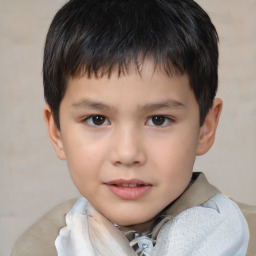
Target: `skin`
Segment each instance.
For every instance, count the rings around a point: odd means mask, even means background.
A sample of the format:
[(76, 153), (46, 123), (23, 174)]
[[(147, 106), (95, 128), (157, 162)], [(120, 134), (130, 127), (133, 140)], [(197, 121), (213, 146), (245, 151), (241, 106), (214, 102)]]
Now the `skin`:
[[(45, 105), (44, 114), (49, 136), (59, 158), (66, 161), (73, 181), (81, 194), (88, 199), (92, 206), (112, 222), (121, 225), (132, 226), (138, 233), (148, 230), (151, 226), (155, 216), (178, 197), (187, 187), (190, 181), (196, 156), (206, 153), (212, 146), (222, 106), (222, 100), (216, 99), (202, 126), (199, 125), (199, 106), (190, 87), (187, 75), (176, 75), (169, 77), (159, 71), (154, 71), (149, 61), (143, 65), (141, 76), (135, 70), (119, 78), (115, 72), (110, 78), (104, 77), (99, 79), (83, 77), (69, 80), (67, 90), (60, 106), (60, 131), (55, 125), (50, 107)], [(119, 179), (138, 179), (150, 185), (150, 189), (144, 194), (138, 198), (129, 200), (120, 198), (111, 192), (107, 183)], [(98, 115), (102, 122), (96, 126), (92, 115)], [(155, 122), (154, 117), (160, 118), (160, 122)]]

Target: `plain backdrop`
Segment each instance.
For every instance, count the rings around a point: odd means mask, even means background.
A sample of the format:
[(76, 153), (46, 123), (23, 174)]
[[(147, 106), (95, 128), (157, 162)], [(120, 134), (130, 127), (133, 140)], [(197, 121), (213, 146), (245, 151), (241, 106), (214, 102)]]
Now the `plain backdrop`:
[[(1, 118), (0, 129), (0, 256), (5, 256), (9, 255), (13, 243), (22, 232), (42, 215), (55, 205), (78, 194), (71, 181), (67, 170), (66, 163), (57, 159), (48, 139), (43, 119), (43, 90), (41, 73), (44, 39), (51, 20), (58, 9), (65, 1), (61, 0), (0, 0), (0, 114)], [(197, 159), (195, 170), (204, 171), (207, 175), (208, 179), (227, 195), (237, 200), (256, 205), (256, 102), (255, 98), (256, 94), (256, 0), (197, 0), (211, 17), (218, 30), (220, 37), (219, 97), (224, 100), (224, 107), (220, 122), (215, 144), (208, 154)]]

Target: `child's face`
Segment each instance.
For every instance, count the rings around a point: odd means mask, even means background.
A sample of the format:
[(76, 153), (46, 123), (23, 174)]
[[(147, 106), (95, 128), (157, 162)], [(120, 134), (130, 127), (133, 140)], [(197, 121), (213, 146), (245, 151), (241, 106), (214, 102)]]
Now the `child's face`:
[(190, 182), (195, 158), (200, 143), (199, 108), (186, 75), (169, 77), (159, 72), (153, 72), (151, 65), (144, 65), (141, 77), (135, 71), (119, 78), (114, 73), (109, 79), (105, 77), (100, 79), (82, 77), (69, 81), (67, 90), (60, 106), (60, 130), (57, 154), (62, 159), (66, 159), (72, 179), (82, 195), (88, 199), (95, 209), (99, 211), (111, 221), (120, 225), (135, 225), (149, 221), (180, 195), (186, 188)]

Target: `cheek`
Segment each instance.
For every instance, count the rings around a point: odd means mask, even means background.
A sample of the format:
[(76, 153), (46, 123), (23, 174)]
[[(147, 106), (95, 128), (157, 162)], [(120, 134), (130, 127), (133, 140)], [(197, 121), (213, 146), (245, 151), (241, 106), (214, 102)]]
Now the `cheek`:
[(156, 155), (160, 158), (162, 163), (166, 162), (170, 164), (175, 164), (179, 165), (184, 162), (184, 163), (191, 158), (194, 159), (196, 154), (195, 154), (197, 146), (197, 143), (196, 136), (193, 135), (189, 136), (183, 134), (185, 133), (180, 132), (180, 134), (178, 133), (169, 136), (165, 138), (157, 143), (155, 143), (156, 147), (151, 147), (153, 152), (152, 153), (153, 156)]
[[(69, 130), (64, 134), (63, 139), (64, 149), (66, 154), (68, 163), (73, 166), (86, 165), (96, 164), (100, 160), (102, 156), (105, 149), (104, 145), (104, 141), (102, 140), (100, 136), (96, 137), (91, 134), (87, 132), (81, 127), (76, 128), (72, 127), (74, 128)], [(98, 161), (94, 161), (97, 159)]]
[(104, 161), (104, 147), (100, 147), (97, 143), (95, 144), (81, 139), (73, 138), (69, 139), (69, 141), (65, 141), (64, 145), (66, 156), (69, 171), (72, 179), (75, 184), (80, 192), (83, 193), (83, 190), (91, 187), (87, 185), (97, 182), (100, 174), (101, 167)]
[(164, 177), (169, 180), (172, 180), (176, 182), (184, 180), (185, 184), (190, 177), (192, 172), (196, 154), (197, 141), (197, 137), (196, 133), (186, 132), (185, 133), (181, 130), (169, 135), (169, 136), (155, 144), (155, 147), (151, 147), (151, 159), (155, 159), (154, 160), (155, 169), (158, 169), (160, 176)]
[(157, 170), (157, 176), (158, 183), (163, 185), (162, 188), (165, 195), (167, 195), (169, 203), (174, 200), (185, 190), (189, 183), (191, 179), (195, 157), (195, 146), (193, 142), (188, 143), (185, 139), (181, 139), (176, 137), (171, 141), (174, 143), (165, 143), (162, 148), (158, 150), (158, 159), (155, 158), (155, 163), (159, 163)]

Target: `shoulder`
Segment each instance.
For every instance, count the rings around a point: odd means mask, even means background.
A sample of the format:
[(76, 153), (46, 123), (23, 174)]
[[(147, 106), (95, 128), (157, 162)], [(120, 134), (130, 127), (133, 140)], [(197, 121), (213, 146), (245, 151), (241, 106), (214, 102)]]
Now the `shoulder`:
[(249, 227), (250, 234), (250, 238), (248, 247), (247, 256), (255, 256), (256, 254), (256, 206), (252, 206), (237, 202), (239, 203), (237, 203), (242, 212), (245, 217)]
[(56, 256), (57, 254), (54, 243), (55, 240), (58, 235), (60, 228), (65, 225), (65, 215), (72, 207), (77, 200), (77, 198), (65, 202), (57, 206), (45, 215), (38, 221), (29, 228), (16, 242), (13, 248), (11, 256)]
[[(171, 255), (180, 255), (179, 253), (186, 251), (188, 255), (204, 256), (209, 255), (219, 255), (236, 256), (245, 255), (247, 247), (249, 236), (247, 223), (239, 208), (232, 200), (221, 194), (217, 194), (203, 204), (188, 209), (182, 212), (166, 224), (159, 233), (159, 247), (166, 251), (173, 252)], [(160, 255), (165, 255), (164, 252)]]

